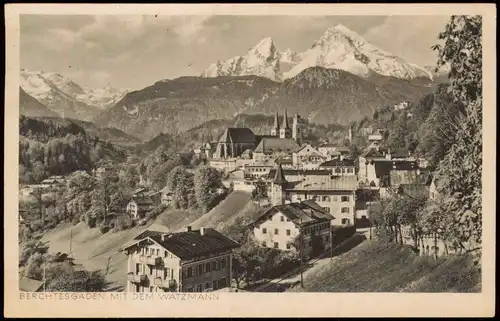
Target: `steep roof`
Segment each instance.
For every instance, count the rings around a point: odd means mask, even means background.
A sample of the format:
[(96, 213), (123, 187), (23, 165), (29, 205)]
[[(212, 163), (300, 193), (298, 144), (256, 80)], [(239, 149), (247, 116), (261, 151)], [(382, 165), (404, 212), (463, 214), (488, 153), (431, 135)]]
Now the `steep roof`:
[(32, 279), (25, 277), (21, 277), (19, 280), (19, 287), (20, 291), (25, 292), (36, 292), (42, 287), (43, 283), (42, 281)]
[(375, 159), (374, 162), (376, 177), (380, 178), (385, 175), (390, 175), (391, 170), (414, 170), (418, 169), (418, 165), (416, 161), (407, 161), (403, 160), (399, 161), (382, 159)]
[(274, 176), (273, 183), (278, 184), (283, 184), (287, 183), (287, 180), (285, 178), (281, 164), (279, 164)]
[[(308, 170), (298, 169), (283, 169), (283, 174), (284, 172), (285, 177), (290, 176), (311, 176), (318, 175), (327, 176), (331, 174), (329, 170), (312, 169)], [(276, 169), (271, 169), (268, 175), (268, 179), (272, 179), (275, 177), (276, 173)], [(290, 181), (290, 178), (286, 180)]]
[(392, 158), (405, 158), (410, 156), (410, 153), (408, 149), (402, 148), (398, 148), (396, 149), (391, 149), (390, 152)]
[[(195, 257), (236, 248), (240, 246), (238, 243), (212, 228), (205, 228), (204, 235), (201, 235), (200, 230), (195, 230), (183, 232), (172, 233), (165, 233), (158, 231), (147, 230), (135, 237), (136, 242), (127, 246), (126, 249), (146, 239), (150, 239), (178, 257), (182, 259), (189, 259)], [(167, 234), (163, 241), (162, 239), (162, 234)]]
[(146, 197), (134, 197), (133, 200), (138, 206), (150, 205), (154, 204), (154, 203), (150, 197), (144, 196)]
[(415, 170), (391, 170), (389, 176), (390, 174), (390, 181), (391, 185), (398, 185), (419, 184), (424, 184), (426, 182), (421, 181), (420, 177)]
[(279, 157), (274, 160), (275, 164), (284, 164), (289, 165), (293, 164), (293, 159), (289, 157)]
[(300, 147), (294, 139), (290, 138), (267, 137), (263, 137), (258, 145), (254, 151), (254, 152), (259, 153), (268, 153), (281, 152), (292, 153)]
[(281, 128), (289, 128), (287, 113), (286, 109), (283, 117), (283, 120)]
[(255, 220), (254, 224), (259, 224), (267, 220), (269, 216), (279, 212), (286, 216), (291, 221), (297, 226), (313, 223), (319, 221), (329, 221), (335, 219), (332, 215), (323, 210), (318, 204), (313, 201), (304, 201), (299, 203), (300, 202), (279, 205), (273, 206), (263, 213), (260, 217)]
[(319, 191), (331, 191), (335, 190), (340, 191), (355, 191), (358, 186), (357, 177), (353, 175), (351, 176), (340, 176), (320, 175), (313, 176), (309, 175), (310, 176), (305, 176), (303, 180), (288, 184), (285, 188), (287, 190), (296, 190)]
[(278, 112), (275, 113), (274, 122), (274, 127), (272, 128), (279, 128), (278, 113)]
[(256, 142), (256, 138), (254, 134), (251, 129), (247, 128), (227, 128), (219, 140), (219, 142), (226, 143), (254, 143)]
[(337, 159), (334, 159), (327, 161), (319, 165), (321, 167), (328, 167), (347, 166), (355, 166), (354, 161), (349, 159), (342, 159), (344, 160)]

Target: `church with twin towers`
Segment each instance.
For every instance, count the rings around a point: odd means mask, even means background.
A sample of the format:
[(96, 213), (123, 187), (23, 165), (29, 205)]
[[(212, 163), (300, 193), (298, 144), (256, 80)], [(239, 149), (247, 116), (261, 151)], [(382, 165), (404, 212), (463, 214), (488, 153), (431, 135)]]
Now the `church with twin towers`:
[(290, 154), (297, 150), (302, 145), (305, 128), (304, 123), (298, 113), (294, 114), (291, 124), (288, 118), (287, 110), (285, 110), (282, 119), (277, 111), (274, 116), (274, 121), (269, 134), (265, 135), (257, 135), (249, 128), (242, 127), (232, 128), (226, 128), (223, 135), (219, 138), (214, 156), (215, 159), (242, 158), (260, 158), (277, 154)]

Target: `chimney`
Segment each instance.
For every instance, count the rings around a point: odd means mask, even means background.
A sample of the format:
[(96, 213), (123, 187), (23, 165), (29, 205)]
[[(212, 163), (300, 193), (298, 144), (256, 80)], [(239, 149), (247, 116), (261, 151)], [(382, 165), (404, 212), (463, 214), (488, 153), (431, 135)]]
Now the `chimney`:
[(167, 235), (168, 234), (161, 234), (161, 241), (166, 241)]
[(200, 227), (200, 235), (203, 236), (206, 234), (206, 228), (204, 227)]
[(191, 232), (191, 226), (186, 226), (186, 232)]

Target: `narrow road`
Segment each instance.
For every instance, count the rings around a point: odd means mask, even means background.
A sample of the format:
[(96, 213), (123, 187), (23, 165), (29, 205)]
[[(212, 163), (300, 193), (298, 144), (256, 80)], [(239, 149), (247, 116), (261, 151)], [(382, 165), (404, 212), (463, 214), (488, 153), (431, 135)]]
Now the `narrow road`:
[[(296, 284), (300, 284), (300, 267), (297, 268), (277, 278), (268, 281), (251, 291), (253, 292), (284, 292), (288, 288)], [(335, 252), (342, 248), (344, 245), (348, 244), (356, 238), (364, 236), (364, 232), (354, 232), (356, 233), (346, 239), (341, 243), (333, 247), (333, 250), (328, 250), (324, 252), (319, 256), (305, 263), (303, 274), (303, 278), (317, 271), (333, 259), (330, 256), (331, 251)]]

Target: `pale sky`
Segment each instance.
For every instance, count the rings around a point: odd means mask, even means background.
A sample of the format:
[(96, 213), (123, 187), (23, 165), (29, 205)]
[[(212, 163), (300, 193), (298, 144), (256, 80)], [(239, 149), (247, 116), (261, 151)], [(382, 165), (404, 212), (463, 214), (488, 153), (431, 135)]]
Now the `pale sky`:
[(340, 23), (361, 35), (369, 42), (410, 62), (420, 65), (434, 65), (437, 55), (429, 48), (438, 42), (437, 36), (444, 28), (449, 16), (232, 16), (143, 16), (105, 15), (99, 16), (77, 15), (21, 15), (21, 68), (58, 72), (83, 86), (98, 88), (108, 83), (117, 88), (142, 89), (161, 79), (200, 75), (211, 63), (244, 54), (264, 37), (271, 37), (279, 51), (289, 48), (300, 53), (310, 47), (328, 28)]

